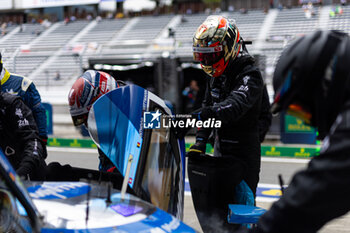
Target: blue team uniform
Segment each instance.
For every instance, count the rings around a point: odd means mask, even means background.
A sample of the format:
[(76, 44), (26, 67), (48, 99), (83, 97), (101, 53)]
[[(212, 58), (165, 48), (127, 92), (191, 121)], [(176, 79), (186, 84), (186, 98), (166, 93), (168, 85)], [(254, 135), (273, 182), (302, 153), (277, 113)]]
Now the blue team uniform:
[(22, 76), (14, 74), (10, 74), (4, 67), (1, 73), (1, 87), (2, 91), (10, 93), (21, 97), (26, 105), (31, 109), (35, 119), (39, 132), (39, 136), (43, 139), (47, 139), (47, 126), (46, 111), (41, 103), (41, 99), (40, 95), (35, 86), (32, 80)]

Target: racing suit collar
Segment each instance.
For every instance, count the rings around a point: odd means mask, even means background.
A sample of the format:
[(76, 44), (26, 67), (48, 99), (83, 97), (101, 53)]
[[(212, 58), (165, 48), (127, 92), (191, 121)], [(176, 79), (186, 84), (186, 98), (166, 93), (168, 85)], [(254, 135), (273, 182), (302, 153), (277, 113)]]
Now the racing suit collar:
[(10, 73), (4, 68), (3, 68), (0, 75), (1, 85), (2, 85), (9, 79), (10, 75)]
[(253, 65), (255, 61), (253, 57), (246, 52), (241, 52), (234, 60), (230, 61), (230, 63), (224, 73), (224, 75), (228, 76), (235, 77), (248, 65)]

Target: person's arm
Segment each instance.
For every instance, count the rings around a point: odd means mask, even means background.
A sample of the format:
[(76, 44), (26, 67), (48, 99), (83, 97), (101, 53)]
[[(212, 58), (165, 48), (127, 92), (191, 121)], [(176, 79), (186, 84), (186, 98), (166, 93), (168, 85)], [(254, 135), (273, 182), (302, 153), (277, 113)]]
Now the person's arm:
[(41, 102), (41, 98), (40, 95), (35, 86), (32, 82), (26, 91), (24, 96), (23, 97), (24, 103), (31, 109), (36, 123), (38, 128), (40, 138), (46, 142), (47, 138), (47, 124), (46, 111)]
[[(350, 148), (349, 144), (350, 136), (349, 118), (350, 110), (340, 116), (333, 127), (333, 132), (324, 140), (322, 149), (320, 155), (312, 159), (307, 168), (295, 174), (289, 186), (285, 191), (284, 195), (261, 217), (255, 230), (251, 230), (251, 232), (266, 233), (275, 233), (316, 232), (329, 221), (335, 218), (345, 214), (350, 210), (350, 203), (349, 199), (350, 195)], [(247, 232), (247, 230), (241, 230), (240, 232)]]
[(263, 86), (263, 81), (260, 75), (247, 75), (240, 79), (232, 90), (227, 98), (223, 101), (214, 105), (215, 106), (209, 106), (202, 108), (202, 112), (200, 115), (203, 121), (209, 118), (215, 118), (216, 120), (220, 120), (224, 123), (235, 122), (239, 120), (257, 101), (261, 98)]
[[(196, 141), (202, 141), (205, 143), (206, 143), (210, 135), (211, 131), (211, 129), (207, 128), (199, 128), (196, 135)], [(213, 104), (212, 101), (210, 92), (209, 81), (208, 81), (206, 86), (205, 95), (202, 104), (202, 108), (209, 107)]]
[(35, 172), (39, 173), (45, 171), (39, 171), (40, 165), (44, 159), (42, 154), (43, 152), (42, 148), (38, 134), (37, 127), (33, 117), (32, 113), (28, 107), (24, 103), (20, 98), (16, 98), (7, 110), (8, 115), (11, 123), (11, 129), (14, 129), (11, 133), (15, 134), (15, 137), (20, 143), (22, 151), (21, 160), (17, 173), (21, 176), (27, 176)]
[[(211, 128), (198, 128), (196, 135), (196, 139), (195, 144), (194, 144), (189, 148), (188, 155), (189, 156), (196, 154), (205, 154), (206, 150), (206, 145), (211, 132)], [(209, 80), (207, 83), (207, 88), (206, 86), (204, 101), (203, 99), (202, 106), (203, 108), (211, 106), (212, 104), (210, 93)], [(195, 110), (193, 114), (197, 117), (198, 117), (198, 113), (202, 110), (200, 108), (199, 110)]]

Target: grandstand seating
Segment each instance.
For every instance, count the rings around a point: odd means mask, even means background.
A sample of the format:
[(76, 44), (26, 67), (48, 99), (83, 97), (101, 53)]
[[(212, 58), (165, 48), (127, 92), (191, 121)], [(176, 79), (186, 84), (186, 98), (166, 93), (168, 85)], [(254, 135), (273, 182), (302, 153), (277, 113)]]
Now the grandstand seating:
[[(12, 25), (8, 25), (5, 29), (5, 32), (3, 33), (1, 33), (1, 37), (2, 37), (9, 33), (14, 29), (17, 28), (18, 25), (14, 24), (10, 24)], [(1, 30), (2, 32), (2, 29)]]
[(66, 24), (62, 22), (57, 23), (56, 28), (50, 33), (42, 36), (31, 45), (31, 50), (36, 51), (36, 50), (40, 51), (46, 47), (51, 49), (50, 53), (50, 57), (37, 68), (40, 72), (35, 73), (35, 75), (29, 75), (30, 78), (34, 80), (38, 85), (47, 84), (47, 79), (53, 79), (55, 75), (56, 71), (60, 71), (61, 79), (54, 82), (56, 86), (57, 85), (63, 85), (67, 83), (67, 81), (81, 72), (81, 62), (79, 61), (80, 57), (76, 55), (81, 51), (75, 51), (75, 47), (70, 44), (71, 40), (85, 27), (89, 24), (89, 21), (77, 21)]
[(337, 15), (333, 17), (330, 17), (330, 20), (329, 18), (327, 28), (329, 29), (340, 30), (350, 33), (350, 6), (346, 6), (344, 7), (343, 8), (343, 12), (341, 15)]
[(175, 38), (177, 42), (178, 46), (176, 52), (177, 56), (186, 56), (191, 54), (192, 52), (191, 45), (192, 47), (192, 38), (196, 30), (201, 23), (205, 20), (208, 15), (204, 14), (198, 14), (196, 15), (186, 15), (182, 16), (182, 18), (179, 24), (174, 28), (175, 34)]
[(38, 68), (41, 63), (45, 61), (48, 57), (49, 56), (43, 56), (35, 55), (37, 56), (27, 55), (29, 56), (23, 55), (25, 56), (19, 56), (15, 58), (15, 64), (17, 65), (13, 66), (14, 59), (13, 61), (12, 59), (12, 66), (7, 67), (11, 72), (20, 74), (25, 76), (29, 76), (34, 69)]
[(120, 29), (124, 27), (127, 22), (128, 24), (129, 19), (121, 19), (117, 20), (109, 19), (105, 19), (100, 21), (92, 28), (81, 38), (76, 42), (80, 43), (84, 43), (89, 44), (87, 43), (95, 42), (99, 44), (104, 44), (110, 42), (113, 37), (117, 34)]
[(20, 26), (12, 26), (12, 31), (8, 32), (6, 37), (10, 37), (6, 39), (8, 40), (4, 40), (5, 37), (1, 37), (3, 38), (0, 42), (0, 47), (2, 50), (6, 50), (6, 53), (11, 54), (12, 54), (23, 45), (30, 43), (33, 40), (38, 37), (38, 36), (41, 32), (45, 30), (45, 28), (39, 24), (24, 24), (23, 27), (22, 31), (20, 30)]
[(130, 21), (128, 25), (115, 36), (111, 41), (101, 48), (101, 54), (108, 56), (109, 55), (123, 55), (127, 54), (132, 55), (138, 54), (141, 55), (147, 52), (148, 47), (152, 45), (153, 41), (159, 36), (162, 30), (166, 27), (169, 22), (174, 16), (172, 15), (166, 15), (162, 16), (149, 16), (137, 17)]
[[(196, 29), (205, 19), (209, 15), (202, 13), (179, 16), (173, 15), (151, 16), (144, 16), (132, 18), (95, 21), (77, 21), (66, 24), (59, 22), (45, 28), (39, 24), (24, 24), (22, 32), (19, 26), (12, 26), (7, 28), (7, 35), (0, 37), (0, 47), (3, 53), (5, 66), (11, 71), (28, 76), (36, 82), (38, 86), (45, 86), (49, 78), (49, 84), (57, 86), (69, 85), (78, 75), (90, 57), (110, 57), (127, 56), (151, 54), (158, 56), (163, 50), (156, 49), (154, 45), (157, 41), (169, 38), (165, 33), (171, 23), (175, 33), (174, 37), (176, 44), (176, 56), (192, 57), (192, 37)], [(343, 7), (343, 14), (330, 18), (327, 13), (332, 7), (326, 6), (322, 7), (314, 7), (315, 15), (310, 18), (306, 18), (303, 9), (299, 8), (286, 9), (277, 12), (276, 18), (272, 21), (268, 31), (263, 31), (262, 27), (267, 15), (261, 10), (252, 10), (245, 14), (234, 12), (225, 12), (219, 13), (225, 16), (234, 19), (244, 39), (253, 41), (253, 46), (249, 47), (250, 52), (254, 53), (258, 52), (266, 56), (266, 67), (273, 68), (282, 50), (288, 42), (301, 35), (320, 28), (343, 30), (350, 33), (350, 6)], [(265, 38), (260, 49), (255, 51), (254, 44), (260, 38)], [(53, 81), (56, 71), (60, 72), (61, 80)], [(174, 21), (177, 16), (180, 20)]]
[(259, 10), (254, 10), (256, 11), (249, 11), (249, 12), (245, 14), (237, 13), (239, 12), (230, 13), (226, 15), (228, 18), (236, 20), (236, 24), (242, 36), (245, 40), (255, 40), (258, 36), (259, 30), (263, 22), (264, 22), (265, 14), (263, 11)]
[(89, 21), (74, 21), (76, 22), (71, 22), (67, 24), (63, 22), (59, 22), (57, 28), (50, 33), (46, 35), (42, 36), (32, 44), (32, 48), (34, 51), (37, 47), (39, 49), (45, 47), (56, 47), (56, 51), (57, 50), (66, 45), (69, 40), (73, 37), (89, 23)]
[(285, 35), (283, 34), (292, 35), (306, 33), (315, 29), (317, 25), (318, 19), (318, 8), (315, 8), (315, 15), (310, 18), (306, 18), (305, 14), (303, 10), (299, 8), (295, 8), (291, 9), (280, 11), (274, 23), (273, 27), (269, 33), (269, 35), (273, 36), (274, 35)]
[[(67, 96), (72, 84), (87, 64), (89, 58), (131, 58), (136, 56), (145, 60), (163, 55), (162, 52), (168, 51), (179, 57), (185, 57), (190, 60), (192, 56), (192, 38), (195, 31), (208, 15), (200, 12), (199, 14), (148, 16), (120, 19), (103, 19), (99, 21), (77, 21), (66, 24), (59, 22), (53, 24), (47, 28), (39, 24), (23, 24), (22, 31), (20, 25), (9, 25), (6, 30), (6, 35), (0, 36), (0, 48), (3, 57), (4, 65), (9, 71), (27, 76), (32, 79), (38, 87), (44, 101), (50, 102), (55, 105), (55, 112), (54, 121), (62, 126), (72, 127), (66, 104)], [(350, 6), (344, 6), (342, 15), (328, 16), (332, 6), (314, 7), (315, 14), (311, 18), (307, 18), (302, 8), (296, 8), (279, 10), (275, 9), (266, 14), (261, 10), (251, 10), (244, 14), (237, 12), (221, 12), (221, 14), (235, 20), (241, 34), (244, 40), (251, 40), (254, 44), (247, 47), (252, 54), (263, 54), (266, 69), (262, 70), (270, 95), (273, 95), (271, 81), (275, 65), (284, 47), (300, 35), (306, 34), (319, 28), (342, 30), (350, 34)], [(171, 39), (167, 33), (170, 26), (175, 34)], [(60, 80), (55, 80), (56, 71), (60, 72)], [(63, 127), (62, 135), (66, 135), (66, 129)], [(57, 110), (59, 105), (63, 110)], [(55, 134), (58, 134), (56, 125)]]
[(137, 23), (136, 23), (121, 35), (116, 42), (120, 41), (129, 40), (143, 40), (150, 41), (156, 38), (163, 28), (166, 27), (169, 22), (173, 16), (174, 15), (165, 15), (163, 16), (147, 16), (139, 17)]

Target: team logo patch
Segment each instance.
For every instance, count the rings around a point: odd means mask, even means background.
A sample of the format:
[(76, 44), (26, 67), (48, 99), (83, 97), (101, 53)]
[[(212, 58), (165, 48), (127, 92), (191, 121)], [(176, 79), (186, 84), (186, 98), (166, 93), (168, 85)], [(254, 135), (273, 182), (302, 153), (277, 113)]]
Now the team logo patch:
[(18, 127), (20, 128), (26, 126), (30, 125), (29, 124), (29, 121), (28, 120), (24, 118), (25, 119), (18, 120)]
[(15, 112), (15, 116), (16, 115), (20, 118), (24, 117), (23, 116), (22, 112), (20, 108), (16, 108)]
[(243, 79), (244, 85), (248, 85), (247, 84), (250, 78), (249, 76), (245, 76)]

